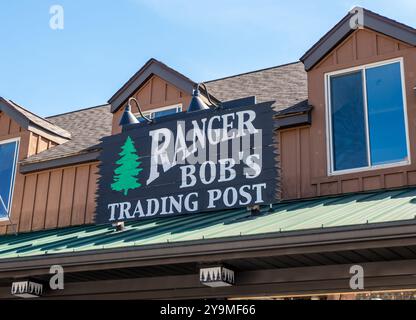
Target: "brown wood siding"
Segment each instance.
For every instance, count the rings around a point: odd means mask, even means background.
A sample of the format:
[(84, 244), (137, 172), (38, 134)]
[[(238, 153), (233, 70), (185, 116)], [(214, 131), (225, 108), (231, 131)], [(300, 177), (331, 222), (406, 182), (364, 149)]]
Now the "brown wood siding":
[[(78, 225), (92, 222), (95, 209), (95, 196), (97, 185), (97, 162), (70, 167), (44, 171), (26, 175), (20, 174), (18, 165), (15, 182), (10, 222), (0, 222), (0, 235), (8, 233), (33, 231), (73, 225)], [(0, 141), (20, 137), (19, 160), (22, 160), (30, 156), (56, 146), (55, 143), (39, 135), (22, 128), (6, 114), (0, 112)]]
[[(416, 84), (416, 49), (398, 41), (372, 31), (364, 30), (358, 30), (342, 43), (314, 68), (308, 72), (309, 103), (314, 106), (312, 113), (312, 125), (308, 127), (284, 130), (280, 132), (281, 149), (282, 187), (282, 199), (291, 199), (312, 197), (399, 187), (416, 184), (416, 121), (416, 96), (413, 89)], [(411, 165), (399, 167), (335, 176), (327, 176), (326, 115), (324, 78), (326, 73), (399, 57), (402, 57), (404, 61), (408, 124), (409, 128)]]
[[(15, 228), (17, 232), (24, 232), (78, 225), (92, 222), (95, 209), (95, 198), (97, 179), (97, 163), (92, 163), (40, 172), (26, 175), (16, 183), (14, 200), (12, 214), (12, 222), (18, 225)], [(7, 229), (2, 231), (10, 233), (15, 231), (13, 227), (9, 225)]]
[[(184, 111), (189, 105), (191, 99), (190, 95), (186, 94), (171, 84), (156, 76), (153, 76), (133, 95), (139, 102), (143, 111), (164, 107), (177, 104), (181, 104)], [(113, 114), (112, 134), (116, 134), (122, 130), (119, 126), (119, 120), (125, 108), (121, 108)], [(132, 112), (137, 114), (138, 110), (134, 104)]]

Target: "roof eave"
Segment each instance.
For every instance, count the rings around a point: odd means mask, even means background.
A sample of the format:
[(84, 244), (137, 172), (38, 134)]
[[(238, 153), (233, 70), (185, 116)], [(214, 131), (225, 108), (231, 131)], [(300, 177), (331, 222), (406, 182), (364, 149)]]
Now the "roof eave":
[(188, 78), (157, 60), (152, 58), (117, 91), (108, 101), (111, 106), (111, 112), (113, 113), (117, 111), (127, 100), (131, 96), (153, 75), (157, 75), (186, 93), (191, 94), (196, 83)]
[(304, 64), (306, 72), (310, 70), (328, 54), (334, 48), (357, 29), (351, 26), (351, 19), (353, 19), (356, 14), (355, 10), (362, 10), (363, 14), (363, 25), (358, 27), (369, 29), (391, 37), (413, 46), (416, 46), (416, 30), (412, 28), (395, 21), (372, 12), (363, 8), (355, 8), (350, 12), (303, 55), (300, 59)]
[(31, 131), (59, 144), (63, 143), (71, 139), (70, 133), (63, 134), (59, 134), (41, 126), (35, 123), (28, 118), (16, 109), (13, 105), (13, 103), (9, 101), (2, 97), (0, 97), (0, 111), (4, 112), (9, 116), (24, 129)]
[(384, 247), (388, 242), (389, 246), (412, 245), (416, 244), (416, 222), (412, 220), (401, 221), (307, 230), (301, 231), (278, 232), (246, 236), (198, 240), (166, 244), (166, 243), (151, 245), (94, 250), (67, 253), (47, 254), (5, 259), (0, 260), (0, 278), (7, 277), (10, 272), (15, 275), (20, 272), (26, 273), (30, 270), (36, 274), (42, 270), (49, 270), (49, 266), (53, 264), (63, 264), (68, 266), (68, 271), (77, 271), (88, 267), (92, 270), (110, 267), (108, 263), (119, 265), (122, 264), (138, 266), (153, 265), (173, 260), (177, 263), (183, 263), (191, 261), (211, 261), (217, 259), (228, 259), (231, 253), (236, 258), (262, 257), (266, 251), (267, 255), (296, 254), (301, 254), (317, 252), (334, 252), (338, 251)]
[(24, 162), (20, 163), (19, 170), (20, 174), (27, 174), (40, 171), (66, 167), (69, 166), (98, 161), (100, 150), (91, 150), (91, 151), (80, 153), (75, 154), (64, 157), (42, 160), (44, 161), (30, 162)]

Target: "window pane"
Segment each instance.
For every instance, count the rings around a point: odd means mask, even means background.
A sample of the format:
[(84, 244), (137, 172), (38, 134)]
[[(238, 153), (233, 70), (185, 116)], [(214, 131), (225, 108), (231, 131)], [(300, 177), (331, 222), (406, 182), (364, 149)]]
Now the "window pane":
[(8, 217), (10, 210), (11, 197), (15, 171), (15, 153), (17, 149), (17, 142), (11, 142), (13, 143), (0, 144), (0, 218)]
[[(158, 118), (174, 114), (175, 114), (182, 111), (180, 107), (173, 107), (173, 108), (161, 111), (152, 112), (148, 112), (144, 113), (145, 116), (151, 119)], [(143, 123), (147, 121), (141, 117), (140, 118), (140, 114), (137, 118), (140, 123)]]
[(331, 110), (332, 124), (333, 162), (335, 171), (364, 167), (368, 166), (367, 151), (366, 135), (365, 116), (363, 98), (363, 92), (362, 73), (361, 71), (353, 73), (331, 77)]
[(165, 110), (161, 111), (154, 112), (154, 118), (157, 118), (166, 116), (170, 115), (175, 114), (178, 112), (178, 108), (175, 107), (175, 108)]
[(407, 159), (407, 149), (402, 87), (401, 78), (400, 63), (395, 63), (366, 70), (369, 128), (371, 159), (373, 165), (377, 165), (397, 162), (402, 161)]

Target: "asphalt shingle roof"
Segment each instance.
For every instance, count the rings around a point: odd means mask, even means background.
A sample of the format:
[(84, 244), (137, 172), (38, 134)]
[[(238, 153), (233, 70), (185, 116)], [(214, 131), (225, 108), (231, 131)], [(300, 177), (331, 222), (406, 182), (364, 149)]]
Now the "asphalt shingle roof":
[(251, 72), (206, 82), (209, 92), (218, 99), (222, 101), (232, 100), (251, 96), (255, 96), (258, 103), (269, 101), (277, 101), (274, 105), (277, 112), (297, 104), (307, 99), (307, 74), (301, 61), (289, 64)]
[[(256, 95), (257, 102), (276, 101), (274, 107), (278, 112), (290, 108), (307, 108), (307, 75), (301, 62), (283, 65), (206, 82), (209, 92), (218, 99), (222, 101), (232, 100)], [(80, 154), (95, 150), (100, 138), (111, 134), (112, 120), (110, 105), (104, 105), (55, 116), (47, 117), (47, 121), (71, 133), (71, 140), (65, 143), (23, 160), (22, 164), (41, 162)]]
[(15, 110), (32, 123), (50, 132), (59, 136), (67, 139), (71, 138), (71, 133), (66, 130), (39, 116), (29, 111), (23, 107), (13, 101), (2, 98), (7, 103)]
[(112, 124), (112, 115), (110, 111), (110, 105), (104, 105), (72, 112), (47, 118), (48, 121), (70, 132), (73, 137), (67, 142), (30, 157), (20, 162), (23, 164), (50, 160), (88, 152), (96, 149), (96, 145), (100, 142), (99, 140), (103, 137), (111, 134)]

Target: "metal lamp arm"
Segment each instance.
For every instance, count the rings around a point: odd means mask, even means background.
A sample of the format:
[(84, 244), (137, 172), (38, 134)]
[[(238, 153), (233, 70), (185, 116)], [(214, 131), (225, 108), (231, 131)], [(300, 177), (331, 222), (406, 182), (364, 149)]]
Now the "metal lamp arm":
[(135, 102), (138, 109), (141, 117), (147, 121), (149, 123), (153, 123), (153, 120), (149, 118), (143, 114), (139, 103), (137, 99), (133, 97), (132, 97), (128, 100), (128, 104), (131, 110), (132, 105), (131, 107), (131, 102), (133, 101)]
[(208, 100), (210, 104), (215, 106), (215, 109), (217, 109), (221, 108), (221, 106), (215, 103), (211, 100), (210, 95), (206, 86), (205, 83), (198, 83), (196, 89), (199, 90), (199, 87), (203, 87), (206, 93), (207, 97)]

